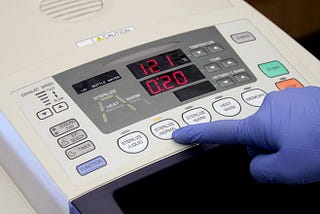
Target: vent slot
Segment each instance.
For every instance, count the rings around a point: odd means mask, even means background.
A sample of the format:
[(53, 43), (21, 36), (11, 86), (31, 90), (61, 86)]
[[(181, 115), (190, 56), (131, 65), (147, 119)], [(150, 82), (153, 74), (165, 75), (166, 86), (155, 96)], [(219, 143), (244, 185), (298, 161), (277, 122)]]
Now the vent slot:
[(74, 21), (83, 20), (83, 19), (96, 14), (103, 9), (103, 1), (101, 0), (43, 0), (40, 4), (40, 11), (47, 16), (54, 19), (64, 21)]

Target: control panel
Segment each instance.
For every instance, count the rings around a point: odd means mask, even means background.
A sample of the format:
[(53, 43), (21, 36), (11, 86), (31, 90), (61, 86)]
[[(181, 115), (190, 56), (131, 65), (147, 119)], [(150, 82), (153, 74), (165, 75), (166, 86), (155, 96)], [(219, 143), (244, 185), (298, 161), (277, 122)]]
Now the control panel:
[(13, 96), (21, 108), (58, 162), (75, 184), (87, 182), (99, 176), (110, 181), (149, 164), (190, 148), (173, 142), (171, 136), (173, 131), (182, 126), (222, 119), (232, 119), (243, 118), (255, 112), (261, 105), (266, 94), (271, 91), (284, 89), (290, 87), (302, 87), (308, 84), (295, 68), (287, 61), (248, 20), (238, 20), (179, 34), (98, 59), (52, 76), (14, 92)]

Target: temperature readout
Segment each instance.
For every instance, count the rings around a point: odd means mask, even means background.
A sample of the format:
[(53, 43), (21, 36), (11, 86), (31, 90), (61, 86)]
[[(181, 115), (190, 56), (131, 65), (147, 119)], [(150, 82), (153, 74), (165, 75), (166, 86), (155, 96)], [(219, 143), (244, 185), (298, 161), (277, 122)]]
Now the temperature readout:
[(166, 70), (191, 62), (189, 58), (179, 49), (176, 50), (172, 51), (171, 51), (145, 59), (127, 65), (128, 69), (132, 72), (136, 79), (140, 79), (147, 76)]

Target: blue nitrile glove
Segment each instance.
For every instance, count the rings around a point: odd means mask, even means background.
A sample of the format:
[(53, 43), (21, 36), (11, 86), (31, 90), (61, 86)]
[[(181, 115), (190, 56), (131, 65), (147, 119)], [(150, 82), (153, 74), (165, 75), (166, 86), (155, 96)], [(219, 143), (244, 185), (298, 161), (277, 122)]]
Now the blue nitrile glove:
[(201, 143), (214, 144), (243, 144), (248, 146), (248, 152), (253, 158), (250, 165), (250, 171), (253, 178), (258, 181), (264, 183), (303, 184), (320, 181), (320, 87), (306, 87), (304, 88), (291, 88), (276, 92), (270, 92), (265, 98), (262, 105), (255, 114), (241, 120), (223, 120), (183, 127), (173, 132), (173, 138), (177, 143), (184, 144)]

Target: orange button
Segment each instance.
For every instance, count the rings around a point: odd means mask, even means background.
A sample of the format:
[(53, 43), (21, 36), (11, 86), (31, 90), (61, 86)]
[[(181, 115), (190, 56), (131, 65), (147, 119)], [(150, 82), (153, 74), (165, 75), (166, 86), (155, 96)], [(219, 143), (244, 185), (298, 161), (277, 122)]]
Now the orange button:
[(302, 88), (303, 86), (299, 81), (293, 78), (294, 79), (290, 79), (279, 82), (276, 83), (276, 85), (279, 90), (283, 90), (287, 88)]

